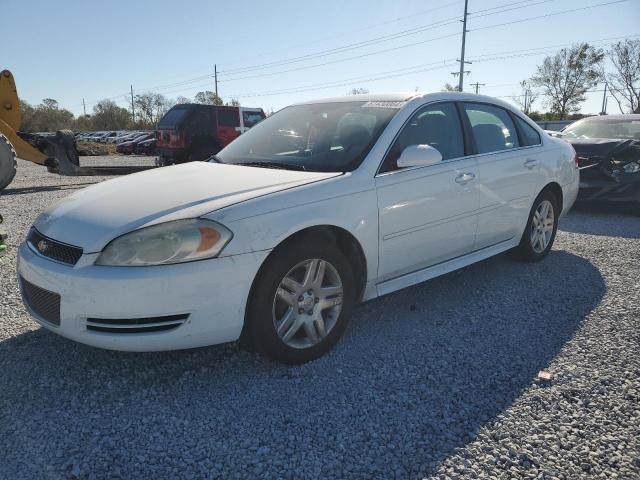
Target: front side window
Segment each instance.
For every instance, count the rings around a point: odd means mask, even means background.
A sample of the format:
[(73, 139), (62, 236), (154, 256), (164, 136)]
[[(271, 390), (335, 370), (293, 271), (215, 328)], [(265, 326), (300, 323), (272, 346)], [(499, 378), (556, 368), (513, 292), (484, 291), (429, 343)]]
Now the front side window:
[(477, 151), (480, 154), (508, 150), (514, 148), (519, 147), (519, 143), (516, 128), (507, 111), (499, 107), (485, 104), (465, 103), (463, 106), (470, 124)]
[(240, 127), (239, 118), (239, 113), (237, 109), (223, 109), (225, 108), (217, 110), (218, 118), (218, 122), (220, 126), (231, 127)]
[(382, 102), (342, 102), (295, 105), (283, 109), (260, 122), (220, 151), (217, 157), (224, 163), (264, 166), (268, 167), (327, 172), (338, 172), (351, 171), (357, 168), (389, 122), (398, 111), (398, 107), (390, 101), (388, 107)]
[(443, 160), (464, 157), (464, 143), (462, 130), (457, 110), (453, 103), (438, 103), (421, 109), (414, 114), (403, 128), (386, 158), (381, 172), (397, 169), (396, 162), (405, 148), (412, 145), (429, 145), (435, 148), (441, 153)]

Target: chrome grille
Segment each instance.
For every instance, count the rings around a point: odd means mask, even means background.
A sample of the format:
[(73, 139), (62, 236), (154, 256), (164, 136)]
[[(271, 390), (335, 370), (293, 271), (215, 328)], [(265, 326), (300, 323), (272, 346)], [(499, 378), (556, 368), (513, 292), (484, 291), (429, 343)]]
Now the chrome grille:
[(21, 277), (21, 289), (24, 303), (37, 317), (57, 326), (60, 326), (60, 295), (56, 293), (41, 288), (27, 281)]
[(41, 255), (56, 261), (70, 265), (75, 265), (80, 258), (83, 252), (81, 248), (63, 243), (44, 236), (34, 228), (32, 228), (27, 238), (27, 241), (35, 251)]
[(180, 314), (166, 316), (154, 317), (119, 319), (87, 318), (87, 329), (91, 331), (109, 333), (129, 334), (136, 333), (159, 332), (171, 330), (177, 328), (188, 320), (189, 314)]

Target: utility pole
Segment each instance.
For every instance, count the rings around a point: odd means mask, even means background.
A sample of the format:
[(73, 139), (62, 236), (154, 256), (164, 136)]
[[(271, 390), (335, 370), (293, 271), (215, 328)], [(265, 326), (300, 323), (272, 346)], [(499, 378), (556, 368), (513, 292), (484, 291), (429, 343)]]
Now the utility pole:
[(218, 81), (217, 68), (217, 64), (214, 64), (214, 71), (215, 89), (215, 93), (217, 97), (218, 95)]
[(465, 0), (464, 15), (462, 22), (463, 22), (462, 42), (460, 59), (458, 61), (460, 62), (459, 81), (459, 86), (458, 90), (461, 92), (463, 91), (464, 67), (465, 63), (472, 63), (470, 62), (465, 62), (465, 46), (467, 29), (466, 27), (467, 23), (468, 7), (468, 0)]
[(83, 109), (84, 115), (86, 118), (86, 112), (85, 99), (83, 98), (82, 100), (83, 104)]
[(132, 116), (132, 120), (135, 125), (135, 112), (134, 103), (133, 88), (131, 84), (131, 100)]
[(479, 86), (484, 86), (487, 84), (484, 84), (477, 82), (475, 83), (474, 83), (469, 84), (473, 87), (475, 87), (475, 93), (478, 94), (479, 88)]
[(606, 115), (607, 103), (607, 90), (608, 84), (605, 82), (604, 94), (603, 95), (602, 108), (600, 114), (602, 115)]

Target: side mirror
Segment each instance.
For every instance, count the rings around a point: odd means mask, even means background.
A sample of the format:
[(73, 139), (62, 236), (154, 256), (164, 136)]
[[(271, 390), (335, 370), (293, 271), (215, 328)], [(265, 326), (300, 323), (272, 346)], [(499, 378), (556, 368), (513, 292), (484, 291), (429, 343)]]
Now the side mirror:
[(442, 161), (442, 155), (437, 149), (429, 145), (410, 145), (403, 150), (397, 161), (397, 168), (403, 168), (417, 166), (426, 166), (436, 164)]

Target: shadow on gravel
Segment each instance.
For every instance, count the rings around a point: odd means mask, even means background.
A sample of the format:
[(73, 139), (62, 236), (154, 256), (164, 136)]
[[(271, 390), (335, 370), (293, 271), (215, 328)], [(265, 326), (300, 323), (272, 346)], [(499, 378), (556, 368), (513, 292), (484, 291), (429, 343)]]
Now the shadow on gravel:
[(120, 472), (123, 477), (177, 478), (171, 467), (191, 478), (231, 478), (232, 471), (240, 478), (330, 478), (421, 478), (430, 474), (442, 460), (474, 439), (479, 430), (508, 408), (554, 358), (604, 296), (606, 288), (599, 271), (587, 260), (563, 251), (553, 251), (543, 263), (521, 264), (504, 255), (359, 306), (342, 341), (327, 357), (295, 368), (272, 363), (231, 345), (178, 352), (139, 354), (103, 351), (77, 344), (41, 329), (0, 342), (0, 435), (12, 438), (11, 449), (5, 449), (5, 469), (29, 465), (34, 478), (45, 471), (68, 472), (75, 464), (82, 473)]
[(56, 191), (72, 189), (78, 189), (83, 188), (86, 186), (94, 184), (98, 182), (87, 182), (85, 183), (81, 183), (53, 185), (32, 187), (14, 188), (8, 188), (4, 190), (0, 194), (0, 196), (9, 195), (17, 195), (51, 191)]
[(612, 209), (608, 211), (605, 209), (587, 209), (583, 207), (579, 207), (574, 209), (566, 216), (561, 219), (559, 225), (560, 230), (574, 233), (592, 235), (618, 237), (632, 239), (640, 239), (640, 211), (633, 214), (626, 212), (622, 212), (618, 209)]

